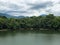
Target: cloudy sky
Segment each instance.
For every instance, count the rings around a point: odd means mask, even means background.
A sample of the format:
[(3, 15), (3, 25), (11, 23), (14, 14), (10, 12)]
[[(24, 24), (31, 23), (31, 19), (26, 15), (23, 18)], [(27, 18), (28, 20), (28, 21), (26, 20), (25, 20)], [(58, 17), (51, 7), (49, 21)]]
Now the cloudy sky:
[(52, 13), (56, 15), (60, 15), (60, 0), (0, 0), (0, 13), (5, 13), (15, 16), (38, 16), (42, 14), (47, 14)]

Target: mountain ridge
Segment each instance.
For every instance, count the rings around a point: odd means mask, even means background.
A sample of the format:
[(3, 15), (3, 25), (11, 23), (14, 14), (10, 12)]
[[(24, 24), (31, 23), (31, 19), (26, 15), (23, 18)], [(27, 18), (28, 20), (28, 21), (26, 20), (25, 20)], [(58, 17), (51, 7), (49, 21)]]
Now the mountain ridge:
[(4, 13), (0, 13), (0, 16), (6, 16), (8, 18), (24, 18), (26, 16), (14, 16)]

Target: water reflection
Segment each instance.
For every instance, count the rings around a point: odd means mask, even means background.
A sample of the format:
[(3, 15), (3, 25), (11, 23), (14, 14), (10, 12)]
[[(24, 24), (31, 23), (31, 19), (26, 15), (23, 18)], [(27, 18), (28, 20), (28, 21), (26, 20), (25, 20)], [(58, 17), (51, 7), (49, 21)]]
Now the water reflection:
[(36, 32), (38, 33), (34, 32), (35, 33), (31, 32), (18, 31), (20, 32), (16, 31), (13, 31), (15, 32), (0, 32), (0, 45), (60, 45), (60, 34), (48, 34), (40, 33)]

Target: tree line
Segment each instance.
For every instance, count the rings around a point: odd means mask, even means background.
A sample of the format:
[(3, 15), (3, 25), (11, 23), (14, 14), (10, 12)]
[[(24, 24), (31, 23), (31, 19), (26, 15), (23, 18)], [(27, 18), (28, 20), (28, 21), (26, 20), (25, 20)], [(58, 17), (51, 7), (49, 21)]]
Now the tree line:
[(29, 29), (33, 28), (33, 29), (37, 28), (35, 29), (54, 29), (55, 30), (60, 29), (60, 16), (54, 16), (54, 14), (50, 14), (43, 16), (39, 16), (37, 17), (35, 16), (22, 18), (17, 19), (15, 18), (8, 18), (4, 16), (0, 16), (0, 29), (24, 29), (22, 28), (26, 29), (29, 28)]

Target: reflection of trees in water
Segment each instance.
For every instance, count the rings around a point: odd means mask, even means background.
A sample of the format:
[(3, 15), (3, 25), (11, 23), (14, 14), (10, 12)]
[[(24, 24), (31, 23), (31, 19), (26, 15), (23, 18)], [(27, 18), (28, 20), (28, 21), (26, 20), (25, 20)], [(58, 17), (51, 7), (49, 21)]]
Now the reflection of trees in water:
[(7, 36), (8, 32), (0, 32), (0, 37), (4, 37)]
[(0, 33), (0, 37), (12, 36), (12, 37), (18, 35), (16, 34), (20, 34), (24, 35), (30, 32), (26, 31), (22, 30), (23, 31), (1, 31)]
[(0, 33), (0, 37), (5, 37), (9, 35), (13, 36), (16, 35), (16, 32), (13, 32), (3, 31), (1, 32)]

